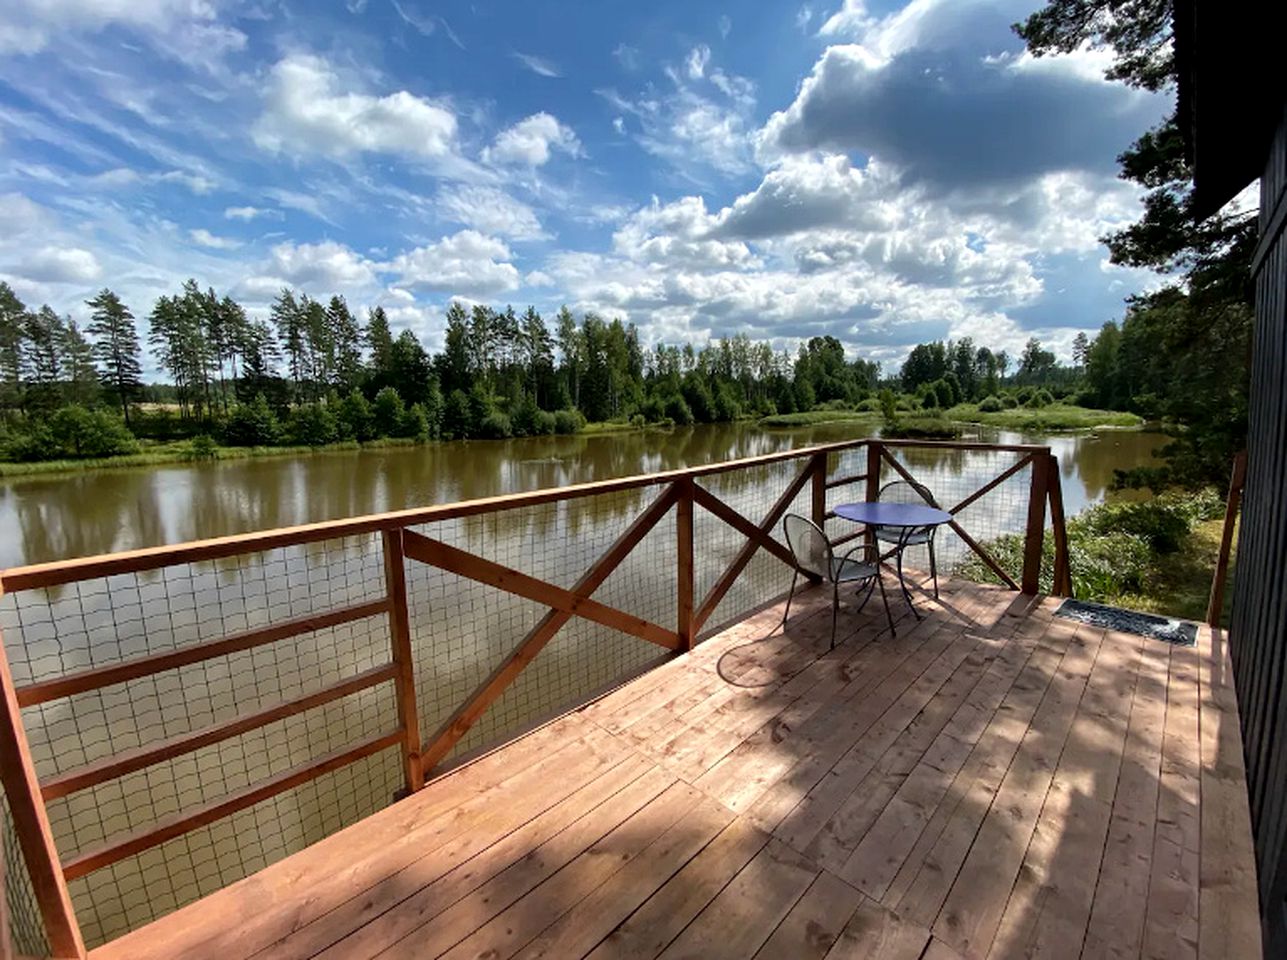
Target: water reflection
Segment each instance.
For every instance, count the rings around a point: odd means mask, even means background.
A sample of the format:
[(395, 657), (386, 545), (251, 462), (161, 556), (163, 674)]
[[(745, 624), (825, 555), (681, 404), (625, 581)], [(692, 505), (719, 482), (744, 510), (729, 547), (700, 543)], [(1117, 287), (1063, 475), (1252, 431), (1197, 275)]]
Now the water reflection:
[[(383, 511), (667, 470), (862, 436), (871, 431), (868, 423), (821, 425), (806, 429), (766, 431), (750, 424), (716, 425), (661, 431), (503, 441), (473, 441), (414, 447), (23, 478), (0, 482), (0, 567), (75, 557)], [(1147, 464), (1166, 437), (1148, 432), (1106, 431), (1101, 434), (1048, 436), (982, 430), (976, 438), (1001, 443), (1036, 442), (1049, 444), (1061, 463), (1064, 496), (1070, 515), (1105, 497), (1115, 469)], [(915, 472), (927, 468), (935, 475), (962, 474), (970, 458), (962, 453), (910, 449), (902, 455)]]

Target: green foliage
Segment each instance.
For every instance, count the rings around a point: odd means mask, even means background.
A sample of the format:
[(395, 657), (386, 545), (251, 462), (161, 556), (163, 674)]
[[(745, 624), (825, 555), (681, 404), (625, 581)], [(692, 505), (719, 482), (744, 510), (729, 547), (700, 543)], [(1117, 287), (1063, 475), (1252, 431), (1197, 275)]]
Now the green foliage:
[[(339, 438), (345, 440), (367, 441), (377, 436), (393, 436), (398, 434), (401, 421), (400, 415), (393, 420), (393, 430), (378, 430), (371, 403), (355, 388), (336, 404), (335, 413)], [(402, 405), (399, 397), (398, 404)]]
[(446, 397), (443, 414), (441, 433), (443, 439), (463, 439), (472, 435), (474, 427), (468, 395), (463, 390), (454, 389)]
[(294, 408), (291, 412), (288, 428), (289, 435), (293, 443), (306, 446), (321, 446), (336, 442), (339, 438), (339, 429), (335, 413), (325, 404), (307, 404)]
[(685, 426), (693, 424), (695, 419), (693, 413), (684, 398), (676, 393), (666, 398), (664, 405), (664, 417), (678, 425)]
[(942, 418), (930, 417), (903, 418), (893, 423), (885, 424), (880, 435), (891, 438), (912, 439), (944, 440), (959, 438), (961, 431), (956, 423)]
[(1032, 393), (1026, 405), (1035, 409), (1039, 409), (1050, 406), (1054, 401), (1054, 399), (1049, 391), (1044, 389), (1039, 389)]
[(58, 409), (48, 416), (22, 422), (4, 436), (3, 458), (23, 462), (64, 459), (99, 458), (137, 453), (139, 446), (121, 418), (106, 410), (92, 410), (76, 405), (68, 405)]
[(224, 442), (236, 446), (268, 446), (281, 442), (282, 430), (276, 414), (269, 405), (263, 393), (257, 395), (250, 403), (239, 403), (234, 406), (227, 417), (223, 432)]
[(186, 459), (193, 461), (211, 461), (216, 459), (218, 455), (218, 445), (214, 439), (207, 434), (200, 434), (189, 441)]
[(400, 421), (398, 435), (423, 442), (433, 439), (433, 429), (424, 405), (416, 403), (408, 407)]
[(486, 439), (503, 439), (512, 436), (512, 427), (509, 417), (497, 410), (492, 410), (484, 416), (477, 429), (477, 436)]
[(376, 394), (374, 402), (370, 408), (370, 418), (375, 435), (384, 437), (403, 436), (403, 424), (406, 413), (403, 399), (394, 387), (386, 386)]
[(981, 400), (978, 406), (979, 413), (993, 413), (1000, 412), (1003, 408), (1002, 401), (994, 395), (990, 395)]
[(887, 423), (891, 423), (897, 419), (897, 399), (892, 389), (886, 387), (880, 392), (879, 399), (879, 407), (883, 420)]
[(560, 435), (570, 435), (581, 431), (586, 426), (586, 419), (580, 411), (573, 408), (559, 410), (554, 413), (554, 432)]

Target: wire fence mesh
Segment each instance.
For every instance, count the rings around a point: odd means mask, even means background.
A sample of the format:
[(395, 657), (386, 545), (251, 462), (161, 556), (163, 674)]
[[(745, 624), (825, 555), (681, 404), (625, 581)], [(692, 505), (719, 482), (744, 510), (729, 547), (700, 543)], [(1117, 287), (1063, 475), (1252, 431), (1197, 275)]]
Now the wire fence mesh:
[[(17, 684), (28, 684), (387, 596), (381, 536), (375, 533), (0, 596), (0, 626)], [(389, 619), (382, 614), (28, 708), (23, 717), (39, 775), (44, 778), (307, 694), (390, 661)], [(239, 879), (385, 806), (403, 784), (398, 750), (388, 749), (72, 882), (71, 892), (86, 942), (99, 944)], [(64, 858), (181, 810), (187, 811), (349, 744), (392, 730), (398, 723), (392, 682), (382, 684), (48, 803), (57, 848)], [(430, 738), (550, 612), (548, 606), (409, 558), (405, 564), (420, 741)], [(419, 524), (412, 531), (565, 589), (573, 586), (666, 488), (653, 485)], [(448, 762), (499, 743), (649, 667), (667, 654), (657, 645), (574, 616), (454, 746)], [(677, 520), (672, 507), (592, 594), (595, 600), (672, 631), (677, 627)], [(1021, 453), (900, 448), (897, 458), (949, 508), (1018, 461)], [(698, 477), (696, 483), (758, 525), (809, 461), (801, 457)], [(759, 549), (705, 622), (706, 635), (785, 594), (792, 574), (780, 560)], [(694, 510), (695, 603), (701, 603), (748, 542), (744, 535), (698, 505)], [(1026, 467), (962, 512), (960, 522), (979, 541), (1024, 528), (1031, 471)], [(38, 947), (39, 918), (23, 885), (10, 883), (11, 922), (28, 947)], [(865, 473), (868, 451), (861, 445), (830, 455), (829, 477)], [(956, 535), (943, 530), (938, 537), (939, 570), (948, 572), (970, 553)], [(861, 482), (827, 491), (827, 506), (864, 499), (867, 487)], [(812, 488), (806, 481), (785, 510), (810, 516)], [(841, 519), (826, 525), (833, 537), (856, 529)], [(898, 478), (885, 464), (881, 482)], [(769, 533), (782, 542), (780, 520)], [(913, 549), (908, 563), (924, 565)]]
[(51, 953), (28, 869), (19, 847), (19, 843), (7, 795), (0, 792), (0, 841), (3, 845), (4, 869), (4, 894), (6, 898), (10, 945), (18, 955), (29, 957), (47, 957)]

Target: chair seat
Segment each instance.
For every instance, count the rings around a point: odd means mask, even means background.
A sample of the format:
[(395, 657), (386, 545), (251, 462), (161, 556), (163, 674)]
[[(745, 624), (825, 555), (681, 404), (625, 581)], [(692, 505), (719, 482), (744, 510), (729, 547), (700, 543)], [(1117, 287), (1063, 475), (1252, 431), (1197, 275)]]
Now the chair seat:
[(877, 575), (876, 563), (853, 560), (846, 562), (841, 558), (833, 558), (833, 580), (838, 583), (850, 582), (869, 579)]
[(904, 538), (905, 528), (895, 527), (884, 527), (878, 526), (873, 529), (875, 538), (879, 541), (894, 544), (902, 543), (907, 546), (923, 545), (929, 542), (933, 534), (931, 530), (922, 529), (914, 530)]

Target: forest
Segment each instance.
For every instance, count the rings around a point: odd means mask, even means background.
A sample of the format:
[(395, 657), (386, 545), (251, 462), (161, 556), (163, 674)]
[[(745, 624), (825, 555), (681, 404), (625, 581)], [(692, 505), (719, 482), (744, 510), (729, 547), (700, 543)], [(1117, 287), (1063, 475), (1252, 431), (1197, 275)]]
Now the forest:
[[(195, 458), (219, 447), (320, 446), (345, 442), (493, 439), (577, 432), (590, 423), (672, 426), (755, 418), (784, 426), (845, 410), (882, 416), (888, 426), (901, 420), (944, 422), (944, 414), (965, 419), (962, 405), (979, 414), (1056, 404), (1087, 405), (1183, 422), (1193, 397), (1174, 388), (1184, 352), (1155, 350), (1184, 308), (1182, 294), (1132, 302), (1122, 323), (1107, 322), (1096, 337), (1077, 336), (1072, 364), (1063, 364), (1034, 337), (1016, 358), (967, 338), (916, 345), (898, 370), (884, 372), (877, 362), (856, 358), (833, 336), (811, 338), (793, 355), (738, 334), (703, 346), (645, 345), (634, 325), (588, 313), (578, 319), (564, 306), (550, 323), (536, 311), (452, 303), (445, 314), (442, 352), (430, 355), (410, 329), (394, 334), (381, 307), (358, 316), (339, 295), (324, 300), (283, 288), (265, 319), (252, 319), (238, 302), (192, 280), (152, 305), (145, 345), (132, 310), (108, 288), (87, 301), (87, 324), (43, 306), (30, 310), (7, 284), (0, 283), (0, 460), (29, 461), (98, 458), (137, 452), (148, 444), (189, 440)], [(144, 383), (144, 349), (165, 382)]]

